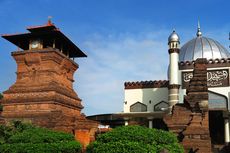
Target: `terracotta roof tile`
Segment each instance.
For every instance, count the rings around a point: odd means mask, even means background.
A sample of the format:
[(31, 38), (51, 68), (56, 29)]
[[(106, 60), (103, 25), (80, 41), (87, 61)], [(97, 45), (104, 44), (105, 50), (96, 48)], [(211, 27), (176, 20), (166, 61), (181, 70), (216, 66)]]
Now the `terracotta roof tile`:
[[(230, 67), (230, 58), (224, 58), (218, 59), (218, 58), (216, 59), (209, 59), (207, 64), (207, 68), (220, 67)], [(179, 62), (179, 64), (180, 70), (185, 69), (193, 69), (195, 61), (181, 61), (183, 62)]]
[(125, 82), (124, 85), (125, 89), (135, 89), (150, 88), (163, 88), (168, 87), (168, 80), (155, 80), (153, 81), (145, 81), (129, 82)]

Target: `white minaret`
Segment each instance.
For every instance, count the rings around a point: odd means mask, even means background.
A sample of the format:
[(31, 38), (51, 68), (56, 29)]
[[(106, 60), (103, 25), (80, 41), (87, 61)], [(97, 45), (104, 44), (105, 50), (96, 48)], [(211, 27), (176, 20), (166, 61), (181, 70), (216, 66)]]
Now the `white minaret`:
[(179, 90), (180, 86), (179, 81), (179, 64), (178, 66), (179, 58), (179, 54), (180, 48), (179, 50), (180, 39), (177, 33), (176, 33), (174, 29), (173, 31), (169, 37), (168, 39), (169, 51), (168, 49), (169, 55), (169, 88), (168, 86), (169, 92), (168, 98), (169, 106), (169, 112), (170, 114), (173, 106), (174, 105), (179, 102)]

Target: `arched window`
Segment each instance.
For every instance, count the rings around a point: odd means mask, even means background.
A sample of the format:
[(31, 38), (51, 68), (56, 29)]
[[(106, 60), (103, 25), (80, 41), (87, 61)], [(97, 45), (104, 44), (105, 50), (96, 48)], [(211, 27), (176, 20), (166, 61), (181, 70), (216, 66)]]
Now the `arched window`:
[(169, 105), (167, 102), (163, 101), (160, 102), (155, 105), (154, 106), (154, 111), (163, 111), (167, 109), (168, 109)]
[(221, 109), (226, 109), (228, 108), (227, 97), (218, 93), (212, 92), (213, 91), (208, 91), (208, 101), (209, 109), (213, 109), (217, 110), (215, 109), (219, 109), (223, 110)]
[(147, 110), (147, 106), (144, 104), (140, 102), (138, 102), (134, 103), (134, 104), (130, 106), (130, 112), (146, 112)]

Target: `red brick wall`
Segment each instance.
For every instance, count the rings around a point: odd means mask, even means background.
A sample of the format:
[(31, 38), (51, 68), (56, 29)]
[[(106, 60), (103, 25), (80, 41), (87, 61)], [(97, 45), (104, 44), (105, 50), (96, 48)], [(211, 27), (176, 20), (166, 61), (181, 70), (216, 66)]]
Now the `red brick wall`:
[(98, 124), (97, 123), (86, 119), (84, 115), (81, 114), (82, 107), (81, 100), (73, 88), (73, 76), (79, 65), (54, 48), (46, 48), (44, 49), (40, 49), (33, 51), (21, 51), (13, 52), (12, 54), (17, 64), (17, 80), (7, 91), (3, 92), (4, 98), (0, 101), (3, 105), (3, 110), (2, 115), (7, 123), (11, 120), (23, 120), (44, 127), (56, 130), (59, 130), (71, 133), (75, 133), (75, 137), (85, 146), (92, 140), (94, 139), (94, 134)]
[(83, 148), (87, 148), (85, 147), (91, 142), (90, 139), (91, 141), (90, 136), (90, 130), (84, 129), (86, 130), (83, 129), (79, 129), (81, 130), (75, 130), (75, 139), (77, 140), (82, 144)]

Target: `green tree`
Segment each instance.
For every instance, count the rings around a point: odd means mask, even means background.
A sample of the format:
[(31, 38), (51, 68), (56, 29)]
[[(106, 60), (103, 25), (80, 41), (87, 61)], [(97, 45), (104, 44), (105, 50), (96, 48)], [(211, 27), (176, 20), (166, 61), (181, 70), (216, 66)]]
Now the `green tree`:
[(57, 153), (78, 153), (81, 151), (81, 147), (80, 143), (74, 140), (74, 136), (73, 135), (62, 132), (53, 131), (48, 129), (32, 126), (34, 125), (21, 123), (20, 121), (16, 121), (11, 124), (7, 126), (1, 125), (0, 126), (0, 152), (3, 153)]
[(171, 153), (182, 153), (184, 152), (183, 147), (179, 144), (177, 139), (175, 135), (173, 133), (161, 130), (154, 129), (150, 129), (145, 127), (139, 126), (122, 126), (124, 127), (119, 127), (114, 129), (111, 131), (104, 134), (99, 135), (95, 142), (91, 143), (87, 148), (87, 152), (90, 153), (131, 153), (129, 152), (136, 153), (157, 153), (164, 149), (168, 150)]

